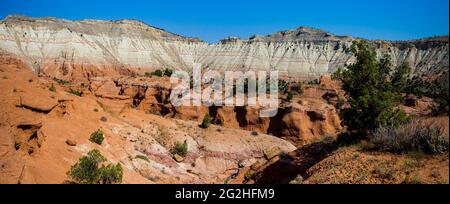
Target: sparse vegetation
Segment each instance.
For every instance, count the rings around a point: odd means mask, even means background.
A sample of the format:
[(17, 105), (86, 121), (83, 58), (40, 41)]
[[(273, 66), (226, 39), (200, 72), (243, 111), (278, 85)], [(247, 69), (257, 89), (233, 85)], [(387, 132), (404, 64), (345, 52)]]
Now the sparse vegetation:
[(173, 75), (173, 70), (171, 69), (166, 68), (165, 70), (164, 68), (164, 72), (163, 75), (166, 76), (171, 77), (172, 73)]
[(387, 167), (382, 166), (378, 166), (380, 167), (375, 168), (372, 173), (376, 176), (382, 179), (384, 179), (391, 180), (395, 178), (395, 174), (393, 170)]
[(422, 184), (423, 182), (416, 176), (407, 176), (404, 180), (403, 182), (402, 180), (402, 184)]
[(54, 92), (56, 92), (56, 88), (53, 83), (52, 83), (49, 88), (49, 91)]
[(71, 82), (61, 79), (59, 79), (55, 77), (52, 79), (59, 84), (62, 85), (66, 85), (70, 83)]
[(70, 179), (70, 183), (87, 184), (106, 184), (121, 183), (123, 175), (123, 170), (120, 163), (115, 164), (107, 164), (106, 167), (103, 163), (107, 161), (105, 157), (97, 150), (90, 150), (86, 156), (81, 157), (77, 163), (71, 167), (71, 168), (67, 173)]
[(167, 68), (163, 70), (159, 69), (155, 70), (151, 72), (145, 72), (144, 76), (147, 77), (155, 76), (159, 77), (166, 76), (170, 77), (172, 75), (173, 71), (174, 70), (170, 69)]
[(381, 127), (375, 130), (366, 143), (362, 147), (363, 149), (368, 150), (383, 151), (395, 153), (405, 153), (415, 151), (419, 151), (428, 154), (440, 154), (448, 152), (449, 146), (449, 140), (444, 134), (443, 128), (435, 124), (431, 125), (427, 125), (419, 124), (414, 122), (397, 128), (393, 127)]
[(101, 145), (104, 139), (103, 133), (100, 129), (94, 132), (90, 135), (90, 141), (97, 144)]
[(149, 161), (148, 157), (147, 157), (143, 155), (138, 155), (134, 158), (139, 159), (141, 159), (145, 161), (149, 162)]
[(429, 82), (424, 80), (422, 76), (414, 76), (413, 78), (409, 79), (403, 89), (404, 93), (412, 94), (419, 97), (426, 96), (432, 98), (437, 102), (438, 106), (433, 109), (433, 113), (436, 115), (446, 114), (447, 116), (449, 113), (449, 88), (448, 81), (440, 82), (436, 80)]
[(253, 178), (255, 174), (255, 171), (251, 170), (250, 170), (246, 172), (244, 176), (244, 179), (248, 181), (249, 180)]
[(302, 95), (304, 92), (304, 88), (302, 83), (300, 82), (296, 83), (294, 83), (291, 87), (291, 91), (296, 93), (300, 95)]
[(200, 126), (203, 128), (207, 128), (211, 125), (212, 121), (212, 119), (209, 114), (210, 113), (206, 113)]
[(288, 83), (285, 81), (280, 79), (279, 81), (278, 79), (278, 90), (280, 93), (284, 93), (286, 92), (288, 87)]
[(289, 92), (286, 98), (286, 99), (289, 103), (291, 101), (293, 97), (293, 93), (291, 92)]
[(151, 73), (152, 76), (156, 76), (161, 77), (163, 76), (163, 71), (158, 69), (159, 70), (156, 70), (152, 72)]
[(82, 94), (82, 92), (78, 90), (70, 89), (71, 90), (67, 91), (69, 93), (77, 96), (81, 96)]
[(306, 83), (309, 85), (315, 85), (320, 83), (318, 79), (312, 79), (314, 80), (310, 80)]
[(186, 139), (183, 143), (177, 142), (175, 142), (175, 143), (171, 151), (171, 152), (173, 155), (178, 154), (180, 156), (185, 157), (187, 155), (188, 151), (188, 145)]

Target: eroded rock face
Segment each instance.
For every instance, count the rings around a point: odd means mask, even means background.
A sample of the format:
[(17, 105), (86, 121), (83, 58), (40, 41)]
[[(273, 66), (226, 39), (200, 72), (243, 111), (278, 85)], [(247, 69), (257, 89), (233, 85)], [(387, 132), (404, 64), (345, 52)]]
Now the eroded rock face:
[[(292, 30), (277, 32), (264, 37), (260, 36), (254, 36), (247, 40), (242, 40), (234, 38), (222, 40), (219, 44), (210, 44), (194, 39), (184, 37), (155, 28), (138, 21), (125, 20), (117, 21), (70, 21), (52, 18), (32, 18), (20, 16), (11, 16), (0, 22), (0, 49), (20, 57), (36, 72), (41, 72), (64, 79), (82, 79), (95, 76), (115, 76), (137, 72), (141, 73), (157, 68), (191, 69), (193, 62), (202, 63), (202, 68), (221, 70), (278, 70), (291, 76), (316, 77), (325, 74), (334, 72), (337, 68), (354, 61), (350, 54), (345, 52), (355, 39), (347, 36), (337, 36), (327, 32), (310, 28), (302, 27)], [(413, 72), (433, 74), (448, 69), (448, 37), (440, 37), (414, 41), (397, 42), (371, 41), (380, 56), (386, 52), (392, 57), (394, 66), (405, 61), (411, 65)]]
[[(234, 107), (218, 106), (183, 106), (175, 107), (171, 104), (169, 99), (171, 88), (168, 77), (157, 77), (133, 79), (134, 78), (121, 77), (117, 79), (112, 79), (116, 83), (108, 82), (113, 85), (112, 89), (126, 90), (121, 92), (125, 95), (129, 96), (133, 107), (148, 113), (160, 115), (166, 118), (173, 118), (194, 121), (201, 123), (207, 112), (212, 118), (212, 123), (227, 128), (236, 128), (250, 131), (254, 131), (279, 137), (287, 140), (298, 146), (304, 145), (324, 138), (328, 136), (335, 137), (342, 129), (338, 113), (335, 107), (335, 104), (339, 97), (343, 97), (341, 92), (339, 83), (333, 80), (328, 76), (323, 76), (317, 85), (307, 85), (303, 94), (294, 96), (291, 102), (281, 102), (277, 115), (271, 118), (263, 118), (259, 117), (260, 107), (238, 106)], [(286, 96), (280, 95), (280, 101)]]
[[(265, 152), (275, 148), (287, 153), (296, 148), (290, 143), (279, 138), (263, 134), (256, 137), (247, 131), (226, 128), (213, 125), (206, 129), (198, 128), (198, 122), (173, 119), (146, 113), (139, 107), (132, 107), (132, 101), (140, 90), (126, 91), (122, 89), (141, 87), (145, 85), (137, 80), (134, 84), (124, 85), (121, 81), (108, 78), (92, 79), (90, 86), (81, 97), (67, 93), (65, 89), (78, 87), (76, 83), (65, 85), (57, 84), (52, 78), (38, 77), (27, 67), (0, 64), (0, 91), (4, 94), (0, 95), (0, 130), (1, 134), (0, 141), (0, 183), (62, 183), (68, 179), (66, 173), (80, 158), (92, 149), (98, 149), (111, 163), (121, 163), (124, 171), (123, 183), (225, 183), (235, 172), (256, 162), (266, 162)], [(175, 142), (187, 142), (188, 150), (185, 157), (174, 159), (173, 147)], [(91, 133), (101, 129), (105, 138), (101, 145), (89, 141)], [(158, 103), (165, 103), (165, 99), (160, 99), (159, 93), (165, 96), (163, 84), (156, 83), (158, 87), (155, 97)], [(32, 96), (32, 100), (22, 100), (24, 95)], [(47, 89), (54, 82), (55, 92)], [(17, 106), (17, 104), (29, 104), (26, 106)], [(156, 78), (150, 81), (154, 82), (160, 80)]]

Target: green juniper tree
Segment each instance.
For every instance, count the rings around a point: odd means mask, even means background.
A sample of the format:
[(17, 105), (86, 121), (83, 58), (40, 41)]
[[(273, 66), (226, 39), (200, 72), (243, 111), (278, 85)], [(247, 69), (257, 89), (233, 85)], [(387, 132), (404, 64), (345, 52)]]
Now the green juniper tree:
[[(378, 62), (376, 54), (365, 41), (357, 41), (351, 47), (349, 51), (355, 55), (356, 59), (355, 63), (346, 67), (346, 69), (340, 69), (335, 73), (333, 77), (341, 80), (343, 84), (343, 88), (346, 92), (348, 96), (348, 102), (350, 107), (341, 110), (340, 115), (343, 125), (347, 126), (349, 132), (356, 135), (363, 136), (369, 132), (380, 126), (397, 126), (407, 121), (408, 117), (402, 110), (395, 108), (400, 101), (399, 94), (394, 88), (391, 78), (392, 65), (388, 56), (385, 56)], [(404, 75), (402, 67), (401, 72), (397, 71), (393, 78), (400, 83), (402, 81), (397, 79)]]

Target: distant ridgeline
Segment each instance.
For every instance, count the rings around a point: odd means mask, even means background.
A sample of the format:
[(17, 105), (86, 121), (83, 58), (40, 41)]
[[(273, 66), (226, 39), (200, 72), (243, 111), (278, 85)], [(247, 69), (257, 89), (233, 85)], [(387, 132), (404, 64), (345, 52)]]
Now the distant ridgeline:
[[(233, 37), (222, 40), (216, 44), (209, 44), (198, 39), (185, 37), (156, 28), (139, 21), (131, 20), (108, 21), (98, 20), (90, 20), (74, 21), (52, 18), (33, 18), (22, 16), (10, 16), (0, 22), (0, 50), (4, 53), (16, 55), (32, 68), (35, 72), (39, 72), (60, 78), (69, 79), (94, 75), (120, 74), (135, 72), (143, 73), (150, 70), (167, 68), (174, 69), (192, 69), (193, 63), (201, 63), (203, 69), (226, 70), (279, 70), (281, 74), (285, 73), (291, 76), (308, 76), (315, 77), (325, 74), (329, 74), (351, 62), (355, 59), (345, 51), (357, 38), (346, 36), (337, 36), (321, 30), (305, 27), (300, 27), (294, 30), (283, 31), (263, 36), (253, 36), (246, 40)], [(427, 74), (435, 74), (449, 71), (449, 58), (448, 36), (439, 36), (425, 39), (395, 42), (381, 41), (369, 41), (380, 56), (387, 54), (391, 56), (394, 66), (406, 61), (410, 64), (412, 73)]]

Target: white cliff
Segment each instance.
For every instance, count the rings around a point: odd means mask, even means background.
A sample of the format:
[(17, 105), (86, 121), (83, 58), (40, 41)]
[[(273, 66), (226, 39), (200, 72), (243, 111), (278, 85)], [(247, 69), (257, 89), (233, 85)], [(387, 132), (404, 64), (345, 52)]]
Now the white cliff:
[[(216, 44), (209, 44), (194, 38), (187, 38), (132, 20), (110, 21), (91, 20), (73, 21), (51, 18), (32, 18), (21, 16), (11, 16), (0, 22), (0, 50), (17, 56), (22, 59), (36, 71), (67, 78), (83, 75), (84, 76), (112, 70), (116, 72), (127, 71), (146, 71), (158, 68), (190, 69), (193, 62), (202, 63), (203, 68), (219, 70), (278, 70), (291, 75), (305, 75), (316, 76), (332, 72), (348, 63), (352, 62), (353, 58), (345, 51), (355, 39), (347, 36), (337, 36), (320, 30), (303, 27), (293, 30), (279, 32), (265, 36), (254, 36), (247, 40), (232, 38), (225, 39)], [(443, 70), (448, 70), (448, 37), (442, 37), (415, 41), (395, 42), (371, 41), (380, 55), (386, 53), (392, 56), (394, 65), (407, 61), (415, 73), (433, 73)]]

